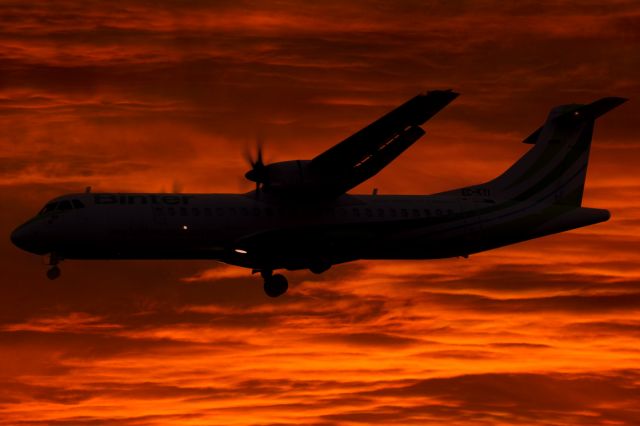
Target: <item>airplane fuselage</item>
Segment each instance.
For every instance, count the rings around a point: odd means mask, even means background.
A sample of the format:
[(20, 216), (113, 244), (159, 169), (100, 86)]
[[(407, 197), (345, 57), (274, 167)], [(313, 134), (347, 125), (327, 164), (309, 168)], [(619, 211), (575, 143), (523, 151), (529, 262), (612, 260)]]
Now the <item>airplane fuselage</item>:
[[(459, 190), (460, 195), (411, 196), (389, 195), (344, 195), (329, 202), (286, 204), (248, 194), (144, 194), (94, 193), (72, 194), (52, 200), (40, 214), (27, 223), (31, 245), (25, 249), (37, 253), (54, 253), (63, 259), (212, 259), (255, 269), (305, 269), (322, 268), (356, 259), (429, 259), (462, 256), (559, 231), (556, 226), (546, 230), (542, 228), (552, 218), (579, 210), (581, 215), (594, 209), (552, 207), (553, 212), (546, 212), (526, 203), (507, 203), (481, 196), (464, 196), (470, 189)], [(608, 219), (608, 213), (592, 214), (586, 222), (593, 223)]]

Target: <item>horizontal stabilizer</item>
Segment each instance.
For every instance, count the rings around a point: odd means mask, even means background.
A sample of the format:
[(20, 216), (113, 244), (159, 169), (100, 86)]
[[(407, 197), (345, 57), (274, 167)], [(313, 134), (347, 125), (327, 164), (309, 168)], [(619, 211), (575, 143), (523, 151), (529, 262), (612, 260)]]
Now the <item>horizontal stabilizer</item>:
[(562, 121), (580, 119), (587, 119), (594, 120), (622, 104), (628, 100), (626, 98), (616, 97), (604, 97), (590, 104), (583, 105), (581, 104), (573, 104), (561, 106), (554, 108), (549, 116), (549, 120)]
[[(556, 120), (563, 120), (577, 118), (584, 118), (595, 119), (601, 116), (627, 101), (628, 99), (620, 97), (604, 97), (590, 104), (584, 105), (577, 104), (560, 107), (560, 110), (554, 111), (555, 114), (549, 118)], [(528, 144), (535, 144), (538, 140), (543, 130), (544, 126), (541, 126), (523, 140), (523, 143)]]
[(603, 115), (613, 109), (619, 106), (628, 100), (628, 99), (620, 97), (606, 97), (598, 100), (581, 108), (577, 112), (580, 114), (584, 114), (594, 119), (599, 117)]

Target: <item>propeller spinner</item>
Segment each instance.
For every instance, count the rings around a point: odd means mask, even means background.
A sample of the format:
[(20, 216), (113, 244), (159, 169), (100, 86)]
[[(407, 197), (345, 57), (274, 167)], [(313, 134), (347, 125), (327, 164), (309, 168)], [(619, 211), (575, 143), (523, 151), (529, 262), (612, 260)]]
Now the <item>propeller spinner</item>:
[(264, 185), (268, 183), (268, 175), (266, 166), (263, 159), (263, 147), (262, 142), (258, 140), (256, 144), (256, 153), (255, 157), (247, 150), (245, 157), (252, 169), (245, 173), (245, 178), (256, 183), (256, 192), (260, 189), (261, 185)]

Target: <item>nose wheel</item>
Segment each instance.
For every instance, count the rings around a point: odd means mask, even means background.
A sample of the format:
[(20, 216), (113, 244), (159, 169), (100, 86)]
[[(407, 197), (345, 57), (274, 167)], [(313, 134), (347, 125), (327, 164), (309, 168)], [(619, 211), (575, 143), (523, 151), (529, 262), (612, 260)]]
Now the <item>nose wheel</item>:
[(61, 271), (59, 267), (57, 266), (52, 266), (51, 268), (47, 270), (46, 274), (48, 279), (50, 280), (54, 280), (60, 277), (61, 273)]
[(274, 298), (282, 295), (287, 292), (288, 286), (288, 282), (285, 276), (281, 274), (277, 274), (273, 275), (272, 271), (263, 271), (262, 276), (264, 280), (264, 290), (266, 294), (270, 297)]

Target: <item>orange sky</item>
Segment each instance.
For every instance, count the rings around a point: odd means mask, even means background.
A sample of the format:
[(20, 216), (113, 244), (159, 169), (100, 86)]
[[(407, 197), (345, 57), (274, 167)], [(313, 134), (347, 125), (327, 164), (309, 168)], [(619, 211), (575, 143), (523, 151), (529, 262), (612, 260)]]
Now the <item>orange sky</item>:
[[(640, 153), (638, 122), (640, 91), (640, 5), (635, 1), (376, 1), (139, 1), (126, 2), (72, 1), (43, 2), (0, 1), (0, 210), (2, 274), (0, 281), (0, 425), (257, 425), (474, 424), (635, 425), (640, 423)], [(8, 234), (52, 197), (92, 186), (97, 191), (146, 191), (233, 192), (251, 190), (242, 153), (258, 136), (266, 140), (267, 160), (310, 158), (422, 90), (452, 88), (462, 95), (426, 126), (427, 135), (393, 164), (354, 192), (425, 194), (486, 180), (502, 171), (528, 148), (519, 142), (542, 123), (552, 105), (590, 101), (603, 96), (624, 96), (632, 100), (597, 122), (584, 204), (613, 211), (607, 223), (462, 259), (416, 262), (359, 262), (335, 267), (321, 276), (290, 272), (290, 292), (275, 301), (263, 295), (260, 280), (245, 270), (206, 262), (64, 262), (62, 280), (48, 283), (42, 260), (10, 246)]]

